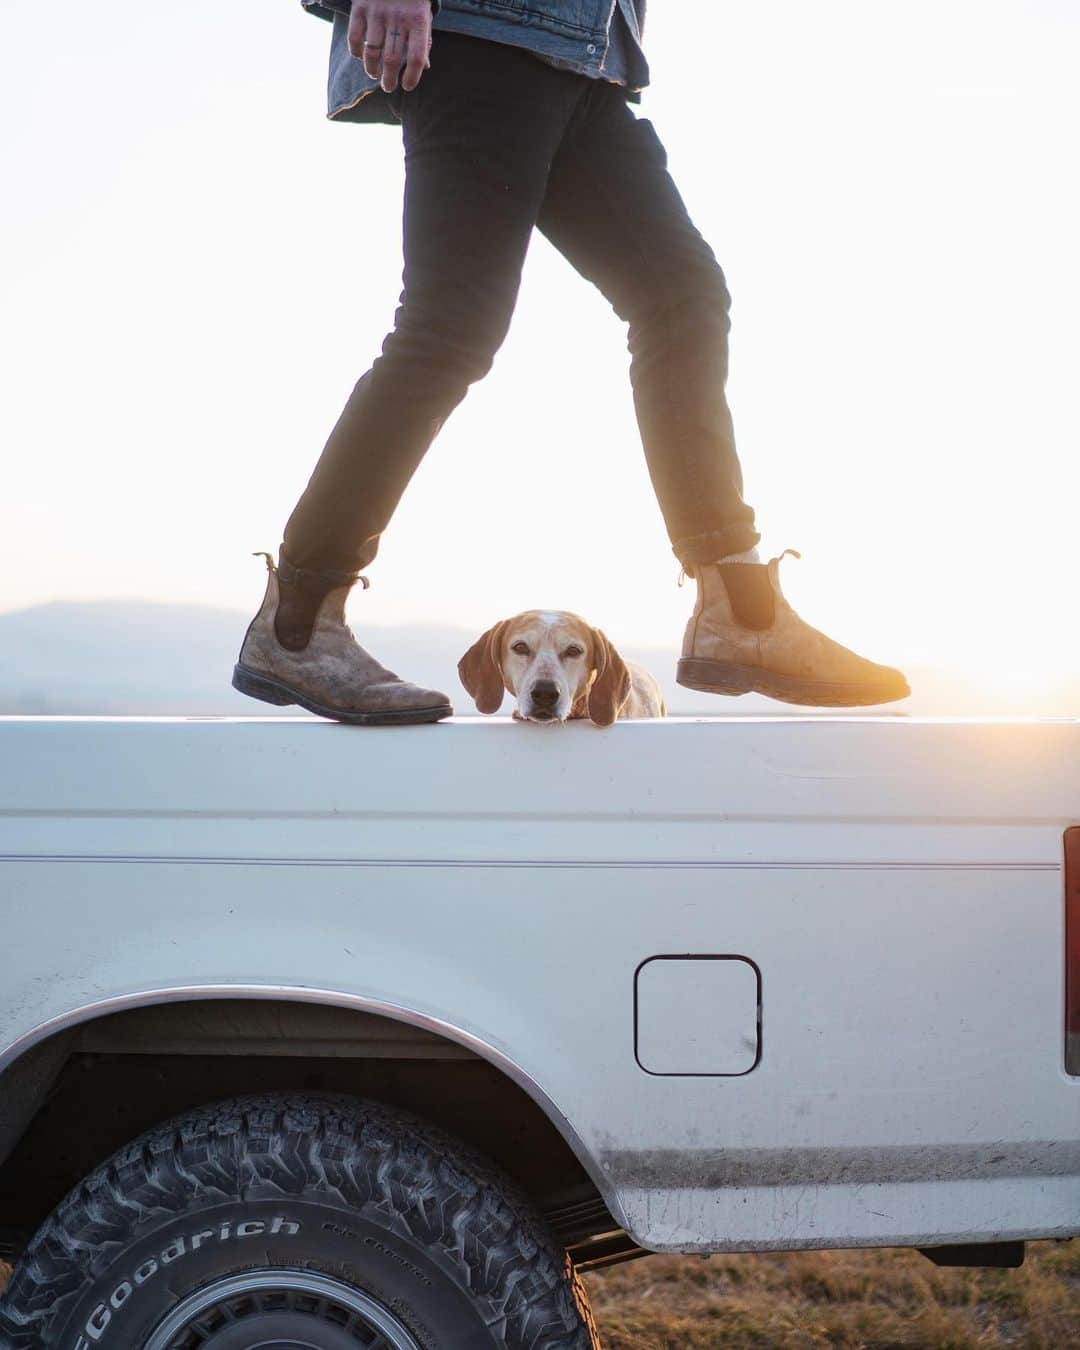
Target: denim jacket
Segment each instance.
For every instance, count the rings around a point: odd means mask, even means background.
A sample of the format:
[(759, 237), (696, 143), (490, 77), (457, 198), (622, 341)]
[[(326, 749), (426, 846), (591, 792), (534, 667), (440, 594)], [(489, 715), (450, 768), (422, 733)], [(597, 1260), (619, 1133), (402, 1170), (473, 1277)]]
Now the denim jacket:
[[(512, 43), (555, 60), (587, 76), (602, 78), (611, 19), (621, 0), (432, 0), (433, 28)], [(328, 116), (335, 120), (397, 123), (377, 82), (363, 71), (362, 63), (349, 55), (346, 44), (341, 40), (342, 17), (350, 13), (351, 0), (300, 0), (306, 10), (326, 19), (336, 19), (329, 75)], [(627, 84), (626, 97), (629, 102), (640, 103), (640, 90), (648, 81), (648, 71), (640, 46), (647, 0), (623, 0), (621, 6), (635, 44), (634, 74), (639, 82)]]

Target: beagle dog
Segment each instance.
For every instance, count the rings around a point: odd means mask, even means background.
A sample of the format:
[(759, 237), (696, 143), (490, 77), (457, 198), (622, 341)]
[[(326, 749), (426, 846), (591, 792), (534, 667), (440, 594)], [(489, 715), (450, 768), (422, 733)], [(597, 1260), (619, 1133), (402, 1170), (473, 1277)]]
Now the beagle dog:
[(517, 698), (516, 718), (545, 724), (587, 718), (600, 726), (609, 726), (618, 718), (643, 718), (665, 716), (666, 710), (658, 681), (643, 668), (626, 664), (606, 636), (570, 612), (530, 610), (498, 622), (475, 642), (457, 664), (460, 680), (482, 714), (497, 712), (507, 690)]

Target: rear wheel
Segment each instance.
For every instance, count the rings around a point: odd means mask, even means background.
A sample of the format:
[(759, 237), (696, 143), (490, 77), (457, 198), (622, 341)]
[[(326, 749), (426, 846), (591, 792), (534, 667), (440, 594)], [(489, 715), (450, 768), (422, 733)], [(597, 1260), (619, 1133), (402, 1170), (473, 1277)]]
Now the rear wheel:
[(0, 1301), (0, 1344), (13, 1350), (62, 1346), (66, 1350), (477, 1350), (595, 1350), (596, 1340), (584, 1294), (566, 1259), (523, 1194), (480, 1155), (414, 1117), (379, 1105), (336, 1097), (247, 1097), (209, 1107), (152, 1130), (119, 1152), (66, 1198), (31, 1242)]

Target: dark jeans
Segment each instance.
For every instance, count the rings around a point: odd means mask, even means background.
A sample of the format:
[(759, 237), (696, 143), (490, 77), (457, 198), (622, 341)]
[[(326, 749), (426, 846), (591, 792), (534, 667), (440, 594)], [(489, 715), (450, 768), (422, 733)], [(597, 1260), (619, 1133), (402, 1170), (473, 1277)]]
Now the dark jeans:
[(294, 567), (351, 572), (369, 564), (400, 497), (439, 429), (473, 383), (486, 375), (509, 328), (531, 232), (538, 227), (584, 277), (595, 283), (627, 324), (634, 405), (650, 473), (675, 553), (684, 564), (710, 561), (755, 545), (754, 511), (742, 501), (742, 482), (726, 395), (730, 296), (714, 253), (693, 225), (666, 166), (666, 153), (651, 123), (633, 115), (616, 85), (552, 67), (514, 46), (436, 30), (430, 66), (413, 92), (396, 91), (393, 106), (403, 123), (406, 170), (403, 228), (404, 284), (394, 325), (372, 367), (356, 384), (285, 532), (282, 551)]

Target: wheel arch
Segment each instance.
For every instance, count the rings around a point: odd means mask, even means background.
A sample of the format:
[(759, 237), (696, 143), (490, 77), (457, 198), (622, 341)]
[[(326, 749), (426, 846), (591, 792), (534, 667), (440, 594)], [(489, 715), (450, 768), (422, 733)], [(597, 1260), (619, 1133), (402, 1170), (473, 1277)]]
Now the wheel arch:
[(574, 1126), (542, 1086), (505, 1051), (474, 1032), (432, 1014), (375, 997), (341, 990), (282, 984), (210, 983), (146, 988), (85, 1003), (39, 1023), (0, 1050), (0, 1094), (19, 1071), (27, 1068), (36, 1099), (13, 1140), (0, 1138), (0, 1169), (18, 1146), (80, 1033), (114, 1014), (162, 1008), (168, 1005), (223, 1002), (252, 1003), (271, 1002), (318, 1006), (371, 1016), (418, 1029), (483, 1061), (527, 1097), (551, 1125), (594, 1186), (615, 1223), (626, 1228), (625, 1218), (615, 1190)]

